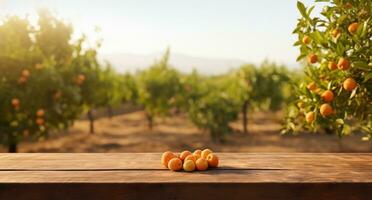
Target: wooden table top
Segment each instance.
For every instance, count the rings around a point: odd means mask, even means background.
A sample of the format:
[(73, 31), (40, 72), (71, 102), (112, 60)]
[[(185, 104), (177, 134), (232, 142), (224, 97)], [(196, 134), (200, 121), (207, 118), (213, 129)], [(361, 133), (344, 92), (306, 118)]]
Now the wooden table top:
[(100, 199), (176, 199), (209, 199), (218, 200), (233, 199), (286, 200), (290, 199), (313, 200), (346, 199), (344, 200), (369, 199), (372, 195), (372, 153), (356, 154), (334, 153), (293, 153), (287, 154), (279, 153), (217, 153), (220, 159), (220, 164), (218, 168), (200, 172), (171, 172), (160, 164), (160, 153), (76, 153), (72, 154), (56, 153), (30, 154), (0, 154), (0, 199), (25, 200), (54, 199), (58, 200), (75, 199), (87, 199), (91, 200)]
[(161, 153), (37, 153), (19, 154), (0, 154), (0, 184), (15, 183), (218, 183), (342, 183), (372, 183), (372, 153), (279, 153), (217, 153), (220, 159), (220, 164), (218, 168), (200, 172), (171, 172), (160, 164)]

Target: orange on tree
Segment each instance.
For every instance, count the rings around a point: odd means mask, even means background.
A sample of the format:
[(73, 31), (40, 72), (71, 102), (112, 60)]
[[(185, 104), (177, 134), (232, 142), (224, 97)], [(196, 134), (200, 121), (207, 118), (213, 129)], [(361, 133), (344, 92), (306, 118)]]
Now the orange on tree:
[(20, 106), (20, 100), (17, 98), (13, 98), (11, 101), (12, 106), (15, 108)]
[(315, 119), (315, 113), (312, 111), (309, 112), (305, 114), (307, 115), (305, 116), (307, 124), (308, 123), (312, 123)]
[(36, 116), (39, 117), (43, 117), (45, 115), (45, 111), (43, 109), (39, 109), (38, 111), (37, 109)]
[(323, 104), (322, 104), (319, 109), (320, 113), (323, 117), (327, 117), (332, 114), (333, 114), (333, 108), (327, 103)]
[(208, 161), (204, 158), (200, 158), (195, 162), (196, 166), (196, 169), (199, 171), (203, 171), (207, 169), (208, 169)]
[(346, 90), (351, 92), (352, 91), (357, 87), (357, 82), (352, 78), (347, 78), (343, 83), (343, 88)]
[(30, 71), (26, 69), (24, 69), (23, 71), (22, 69), (21, 76), (27, 78), (30, 76)]
[(356, 22), (353, 23), (348, 26), (348, 31), (352, 34), (354, 34), (357, 30), (359, 26), (360, 25)]
[(312, 53), (313, 54), (309, 54), (308, 57), (308, 62), (311, 64), (317, 63), (318, 61), (318, 56), (317, 55)]
[(336, 28), (337, 29), (333, 29), (331, 33), (331, 35), (335, 38), (337, 38), (341, 33), (340, 29)]
[(321, 95), (322, 99), (326, 102), (330, 102), (334, 99), (334, 95), (332, 91), (331, 90), (328, 90), (324, 91)]
[(208, 155), (207, 158), (208, 166), (211, 167), (217, 167), (219, 163), (219, 160), (218, 156), (212, 153)]
[(309, 36), (304, 36), (302, 40), (303, 43), (305, 44), (309, 44), (311, 40)]
[(43, 118), (37, 118), (36, 120), (36, 124), (40, 126), (44, 125), (45, 121)]
[(348, 70), (350, 67), (350, 63), (348, 59), (346, 58), (340, 58), (337, 65), (339, 69), (344, 70)]
[(307, 89), (311, 91), (315, 91), (317, 88), (317, 86), (315, 82), (312, 82), (307, 85)]
[(195, 167), (195, 162), (192, 160), (185, 160), (184, 164), (183, 162), (183, 167), (184, 171), (190, 172), (195, 170), (196, 166)]
[(336, 62), (331, 61), (329, 62), (328, 63), (328, 67), (330, 70), (334, 70), (337, 69), (337, 65)]
[(161, 161), (162, 165), (165, 165), (163, 166), (168, 167), (168, 163), (172, 158), (176, 158), (176, 156), (173, 152), (169, 151), (167, 151), (163, 153), (161, 157)]

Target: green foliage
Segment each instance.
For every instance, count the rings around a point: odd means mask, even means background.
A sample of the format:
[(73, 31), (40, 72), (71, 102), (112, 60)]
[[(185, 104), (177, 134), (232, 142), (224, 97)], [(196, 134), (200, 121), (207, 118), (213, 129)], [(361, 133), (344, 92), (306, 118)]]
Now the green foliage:
[(156, 62), (149, 68), (141, 72), (138, 77), (138, 103), (144, 106), (147, 117), (149, 123), (149, 127), (151, 130), (154, 117), (159, 116), (163, 116), (167, 115), (169, 111), (174, 105), (176, 96), (179, 92), (181, 87), (180, 80), (178, 72), (170, 67), (168, 63), (169, 57), (169, 49), (167, 51), (161, 60)]
[[(306, 82), (299, 85), (296, 90), (298, 98), (296, 102), (297, 106), (293, 106), (288, 119), (285, 131), (290, 133), (300, 130), (303, 128), (314, 131), (318, 131), (320, 127), (324, 129), (337, 134), (340, 136), (350, 134), (354, 129), (368, 134), (365, 139), (371, 138), (371, 134), (372, 108), (371, 104), (372, 74), (371, 52), (372, 24), (372, 2), (368, 0), (353, 1), (349, 0), (330, 0), (321, 13), (321, 17), (311, 17), (312, 6), (308, 8), (300, 2), (298, 2), (298, 7), (302, 16), (299, 20), (294, 33), (298, 35), (298, 41), (294, 44), (300, 48), (300, 55), (297, 60), (301, 60), (311, 54), (315, 54), (318, 58), (317, 64), (307, 64), (305, 68), (306, 78)], [(319, 109), (321, 105), (325, 103), (320, 96), (324, 90), (329, 90), (333, 92), (334, 96), (334, 100), (330, 103), (334, 111), (332, 115), (324, 117), (320, 114)], [(339, 69), (332, 69), (328, 67), (329, 62), (339, 62), (341, 58), (347, 59), (351, 66), (345, 68), (338, 66)], [(348, 91), (343, 87), (343, 83), (348, 78), (353, 78), (357, 83), (357, 87), (352, 91)], [(311, 111), (315, 113), (315, 121), (308, 123), (304, 122), (304, 115)], [(311, 82), (316, 83), (317, 90), (310, 90), (305, 86)], [(356, 22), (359, 26), (354, 31), (350, 25)], [(304, 37), (310, 37), (308, 44), (303, 42)]]

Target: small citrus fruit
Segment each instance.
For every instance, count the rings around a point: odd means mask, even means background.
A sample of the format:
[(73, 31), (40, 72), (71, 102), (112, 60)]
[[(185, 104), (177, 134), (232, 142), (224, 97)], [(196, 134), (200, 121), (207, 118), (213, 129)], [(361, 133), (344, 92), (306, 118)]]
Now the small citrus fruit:
[(350, 67), (350, 63), (348, 59), (344, 58), (340, 58), (337, 65), (339, 69), (344, 70), (348, 70)]
[(169, 160), (168, 164), (168, 168), (173, 171), (178, 171), (182, 169), (182, 161), (178, 158), (171, 158), (173, 159)]
[(196, 163), (196, 169), (200, 171), (203, 171), (207, 169), (208, 167), (208, 162), (207, 160), (203, 158), (199, 158), (196, 162), (195, 165)]
[(328, 63), (328, 68), (331, 70), (333, 70), (337, 69), (337, 64), (335, 62), (331, 61)]
[(190, 160), (185, 160), (184, 164), (183, 162), (183, 167), (184, 171), (190, 172), (195, 170), (195, 166), (196, 168), (194, 161)]
[(308, 57), (308, 62), (312, 64), (316, 63), (318, 60), (318, 59), (317, 55), (313, 54), (310, 54)]
[(333, 113), (333, 109), (330, 105), (326, 103), (327, 104), (322, 104), (320, 107), (320, 114), (324, 117), (326, 117), (332, 114)]
[(323, 92), (321, 96), (324, 101), (326, 102), (330, 102), (334, 99), (334, 95), (332, 91), (331, 90), (327, 90)]
[(180, 154), (179, 158), (183, 161), (188, 155), (192, 155), (193, 154), (189, 151), (184, 151)]
[(166, 167), (168, 167), (168, 163), (172, 158), (176, 158), (176, 157), (172, 152), (168, 151), (167, 151), (163, 153), (161, 159), (161, 163)]
[(357, 87), (357, 82), (352, 78), (347, 78), (343, 83), (343, 88), (346, 90), (351, 92), (352, 91)]
[(310, 42), (310, 37), (308, 36), (304, 36), (302, 40), (303, 43), (305, 44), (309, 44)]
[(201, 158), (202, 158), (206, 159), (209, 154), (213, 152), (209, 149), (204, 149), (201, 154)]
[(193, 160), (191, 161), (196, 162), (197, 158), (195, 155), (188, 155), (184, 160), (184, 162), (188, 160)]
[(314, 121), (315, 117), (315, 113), (311, 111), (312, 112), (308, 112), (306, 115), (306, 122), (311, 123)]
[(207, 158), (208, 166), (211, 167), (217, 167), (219, 162), (219, 158), (215, 155), (212, 153), (208, 155)]
[(356, 32), (359, 26), (360, 25), (356, 22), (355, 22), (351, 24), (350, 24), (348, 28), (348, 31), (352, 34)]

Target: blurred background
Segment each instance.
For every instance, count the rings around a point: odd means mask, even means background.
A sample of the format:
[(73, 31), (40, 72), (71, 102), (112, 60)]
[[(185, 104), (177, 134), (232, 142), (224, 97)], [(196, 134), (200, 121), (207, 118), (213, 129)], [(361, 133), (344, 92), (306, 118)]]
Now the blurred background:
[[(12, 0), (0, 0), (0, 132), (1, 152), (149, 152), (190, 150), (207, 148), (227, 152), (372, 152), (372, 143), (361, 141), (361, 134), (357, 132), (340, 138), (330, 130), (319, 128), (314, 132), (303, 129), (291, 134), (286, 131), (287, 117), (297, 103), (295, 89), (305, 78), (302, 68), (305, 63), (295, 62), (300, 50), (292, 45), (298, 40), (297, 36), (292, 34), (300, 15), (293, 0), (276, 1), (272, 0), (253, 1), (237, 0), (174, 1), (168, 0), (149, 1), (111, 0), (102, 1)], [(321, 9), (318, 5), (313, 12), (316, 17)], [(313, 4), (312, 0), (305, 0), (305, 4)]]

